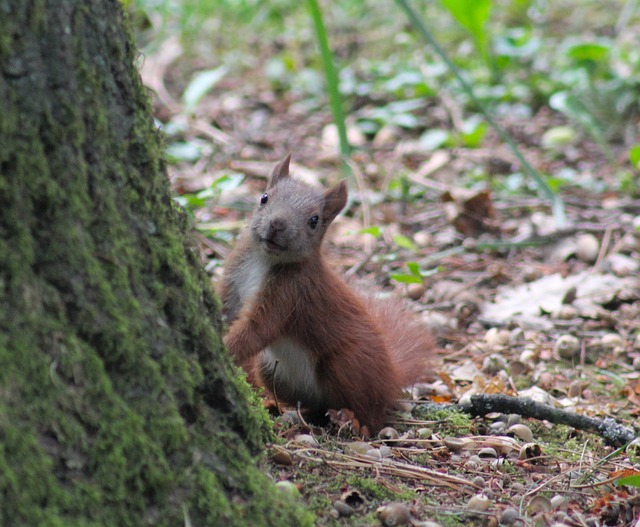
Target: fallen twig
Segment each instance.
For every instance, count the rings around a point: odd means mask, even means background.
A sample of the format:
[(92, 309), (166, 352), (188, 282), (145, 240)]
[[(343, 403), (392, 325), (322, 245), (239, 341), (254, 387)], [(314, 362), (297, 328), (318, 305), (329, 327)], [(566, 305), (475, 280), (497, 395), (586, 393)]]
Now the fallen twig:
[[(293, 444), (286, 447), (278, 445), (271, 446), (274, 451), (286, 451), (291, 455), (307, 461), (321, 462), (335, 469), (341, 468), (346, 469), (372, 469), (379, 473), (423, 481), (427, 481), (434, 485), (449, 487), (453, 489), (473, 493), (478, 487), (470, 481), (441, 472), (418, 466), (406, 464), (392, 459), (377, 460), (361, 455), (352, 455), (315, 448), (296, 448)], [(461, 489), (461, 487), (470, 487), (467, 489)]]
[(460, 409), (473, 416), (483, 416), (491, 412), (512, 413), (517, 414), (523, 417), (545, 420), (557, 424), (564, 424), (584, 431), (596, 433), (602, 437), (608, 445), (620, 447), (634, 440), (637, 436), (634, 431), (624, 427), (611, 418), (601, 420), (551, 407), (534, 401), (528, 398), (520, 398), (508, 396), (501, 394), (483, 394), (471, 396), (469, 403), (458, 405)]

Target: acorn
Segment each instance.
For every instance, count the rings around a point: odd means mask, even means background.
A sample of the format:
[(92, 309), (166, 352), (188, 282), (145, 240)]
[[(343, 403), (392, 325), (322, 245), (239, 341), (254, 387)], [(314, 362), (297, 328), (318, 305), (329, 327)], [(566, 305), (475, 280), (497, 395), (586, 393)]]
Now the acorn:
[(408, 507), (401, 503), (394, 502), (381, 506), (376, 510), (376, 514), (384, 527), (392, 527), (409, 524), (410, 519), (410, 512)]
[(515, 424), (507, 429), (507, 433), (511, 433), (520, 439), (527, 442), (533, 442), (533, 434), (530, 428), (525, 425), (521, 424)]
[(378, 437), (382, 440), (384, 441), (391, 440), (391, 441), (396, 440), (401, 436), (399, 434), (394, 428), (390, 427), (385, 427), (378, 433)]
[(556, 342), (554, 346), (554, 350), (561, 358), (569, 360), (572, 359), (577, 358), (580, 352), (580, 343), (579, 339), (572, 335), (566, 334), (559, 337)]
[(600, 249), (600, 245), (598, 240), (594, 235), (586, 233), (588, 234), (581, 234), (576, 241), (577, 246), (576, 249), (576, 255), (580, 261), (588, 263), (594, 263), (598, 256)]
[(471, 497), (467, 504), (467, 510), (470, 512), (483, 512), (487, 510), (490, 506), (491, 502), (486, 496), (482, 494), (478, 494)]

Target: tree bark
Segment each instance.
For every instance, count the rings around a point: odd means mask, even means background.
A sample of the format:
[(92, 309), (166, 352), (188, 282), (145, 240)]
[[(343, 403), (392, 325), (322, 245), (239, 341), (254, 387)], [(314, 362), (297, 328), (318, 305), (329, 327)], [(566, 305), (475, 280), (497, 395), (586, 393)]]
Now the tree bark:
[(270, 427), (264, 413), (251, 408), (250, 391), (222, 349), (218, 300), (211, 294), (194, 249), (187, 243), (187, 220), (172, 202), (165, 171), (161, 141), (150, 116), (150, 106), (134, 65), (137, 55), (117, 0), (0, 0), (0, 525), (95, 526), (184, 525), (311, 525), (308, 514), (278, 491), (254, 465)]

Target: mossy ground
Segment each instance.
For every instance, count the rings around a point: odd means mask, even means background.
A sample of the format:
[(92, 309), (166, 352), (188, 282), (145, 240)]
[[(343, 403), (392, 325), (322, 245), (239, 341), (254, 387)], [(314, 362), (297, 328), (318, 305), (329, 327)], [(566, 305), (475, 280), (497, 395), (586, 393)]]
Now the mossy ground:
[(0, 34), (14, 37), (0, 42), (0, 225), (0, 525), (90, 526), (163, 525), (311, 525), (311, 516), (274, 487), (253, 461), (271, 430), (266, 414), (250, 409), (251, 392), (226, 356), (221, 342), (219, 308), (187, 235), (187, 224), (170, 199), (160, 139), (152, 121), (146, 93), (134, 67), (135, 54), (118, 2), (24, 2), (1, 0)]

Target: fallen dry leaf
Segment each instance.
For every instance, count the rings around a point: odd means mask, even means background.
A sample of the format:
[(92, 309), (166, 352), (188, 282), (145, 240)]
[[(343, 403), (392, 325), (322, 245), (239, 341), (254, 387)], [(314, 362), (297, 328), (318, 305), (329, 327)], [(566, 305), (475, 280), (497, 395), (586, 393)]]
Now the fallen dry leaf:
[(445, 192), (442, 196), (442, 200), (445, 205), (445, 211), (448, 221), (460, 232), (468, 237), (475, 237), (484, 232), (496, 232), (499, 230), (495, 222), (497, 216), (492, 201), (490, 192), (486, 191), (474, 192), (464, 189), (455, 189)]

